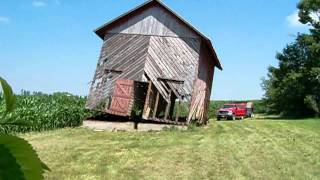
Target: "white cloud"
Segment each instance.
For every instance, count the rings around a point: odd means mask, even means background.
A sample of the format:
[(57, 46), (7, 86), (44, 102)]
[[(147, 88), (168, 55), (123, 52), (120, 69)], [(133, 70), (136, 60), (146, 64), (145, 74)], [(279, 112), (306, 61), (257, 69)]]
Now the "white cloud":
[[(308, 24), (303, 24), (299, 21), (300, 19), (300, 17), (298, 15), (299, 11), (298, 10), (288, 16), (286, 18), (287, 22), (288, 22), (290, 27), (308, 27)], [(319, 16), (315, 13), (311, 13), (310, 15), (313, 20), (317, 21), (319, 20)]]
[(56, 0), (54, 1), (56, 5), (61, 5), (61, 4), (60, 0)]
[(0, 16), (0, 23), (9, 23), (10, 21), (10, 19), (8, 17)]
[(311, 18), (315, 21), (319, 21), (320, 17), (320, 12), (316, 12), (318, 13), (311, 13)]
[(47, 3), (43, 1), (37, 0), (36, 0), (32, 2), (32, 5), (35, 7), (43, 7), (47, 5)]
[(300, 19), (298, 15), (298, 11), (295, 11), (295, 12), (286, 17), (287, 22), (288, 22), (290, 27), (306, 27), (307, 25), (301, 23), (299, 20)]

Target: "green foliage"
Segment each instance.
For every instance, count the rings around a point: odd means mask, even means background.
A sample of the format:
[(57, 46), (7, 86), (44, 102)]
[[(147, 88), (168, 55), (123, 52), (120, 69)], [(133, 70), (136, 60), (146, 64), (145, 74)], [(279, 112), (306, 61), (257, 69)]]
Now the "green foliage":
[(264, 102), (266, 105), (268, 113), (280, 113), (284, 115), (299, 116), (308, 116), (319, 115), (320, 103), (320, 26), (319, 22), (320, 4), (320, 0), (303, 0), (298, 4), (300, 21), (303, 23), (311, 25), (310, 34), (298, 34), (295, 42), (287, 45), (282, 52), (277, 54), (277, 58), (279, 61), (279, 67), (269, 67), (268, 78), (263, 80), (262, 86), (265, 91), (265, 95)]
[(19, 179), (36, 180), (43, 179), (44, 169), (48, 168), (42, 163), (37, 154), (29, 143), (23, 139), (15, 136), (9, 135), (0, 135), (0, 150), (1, 154), (0, 161), (0, 177), (3, 177), (3, 179)]
[(311, 109), (318, 114), (320, 113), (320, 112), (319, 108), (317, 104), (316, 97), (311, 95), (309, 95), (304, 99), (305, 105), (306, 103), (307, 107)]
[(188, 130), (191, 131), (195, 131), (200, 130), (202, 126), (200, 126), (202, 125), (196, 122), (191, 122), (188, 126)]
[[(208, 115), (209, 119), (213, 119), (216, 118), (217, 112), (218, 109), (222, 108), (224, 104), (228, 103), (232, 103), (232, 102), (236, 103), (247, 102), (253, 102), (254, 109), (254, 113), (264, 113), (266, 112), (266, 108), (264, 102), (260, 100), (255, 100), (239, 101), (235, 101), (231, 100), (227, 101), (228, 100), (222, 101), (223, 100), (219, 100), (215, 101), (210, 101), (208, 112)], [(187, 117), (188, 113), (188, 104), (186, 103), (182, 103), (181, 106), (180, 117)], [(176, 103), (175, 106), (176, 106), (174, 109), (174, 115), (176, 114), (177, 104), (179, 103)]]
[[(37, 92), (36, 93), (22, 92), (22, 95), (17, 95), (16, 108), (14, 112), (7, 114), (6, 120), (10, 122), (22, 122), (30, 124), (27, 126), (0, 125), (0, 132), (4, 133), (15, 132), (19, 132), (40, 131), (66, 127), (73, 127), (78, 126), (82, 124), (82, 120), (89, 115), (89, 111), (84, 109), (84, 105), (86, 100), (84, 97), (76, 96), (66, 93), (55, 93), (51, 95), (41, 93)], [(5, 109), (0, 104), (0, 114), (5, 114)]]
[[(22, 138), (10, 135), (5, 135), (0, 133), (0, 179), (15, 179), (38, 180), (43, 179), (43, 175), (44, 171), (49, 169), (38, 157), (36, 152), (29, 143)], [(3, 93), (6, 106), (5, 107), (3, 118), (5, 118), (7, 113), (13, 111), (15, 102), (15, 98), (12, 89), (6, 81), (0, 77), (0, 84), (2, 88)], [(0, 122), (0, 125), (4, 123)]]
[(15, 104), (15, 95), (14, 97), (12, 89), (9, 85), (4, 79), (0, 77), (0, 86), (2, 87), (3, 93), (4, 98), (6, 106), (6, 112), (12, 112), (13, 109)]
[(216, 118), (217, 112), (218, 109), (222, 107), (223, 107), (223, 105), (228, 101), (211, 101), (209, 107), (208, 111), (208, 115), (209, 119), (213, 119)]
[(315, 31), (320, 29), (320, 1), (318, 0), (301, 0), (299, 4), (298, 3), (300, 21), (305, 24), (309, 24), (313, 26)]
[(285, 115), (300, 115), (304, 116), (309, 115), (313, 115), (316, 113), (315, 108), (311, 108), (309, 102), (311, 96), (317, 103), (316, 107), (320, 107), (320, 88), (320, 75), (319, 71), (320, 65), (320, 53), (314, 53), (311, 48), (312, 44), (309, 43), (310, 35), (301, 35), (300, 33), (294, 43), (287, 45), (283, 52), (278, 54), (277, 58), (279, 61), (279, 67), (269, 67), (268, 79), (263, 80), (263, 88), (265, 91), (265, 102), (267, 105), (267, 111), (270, 113), (282, 113)]

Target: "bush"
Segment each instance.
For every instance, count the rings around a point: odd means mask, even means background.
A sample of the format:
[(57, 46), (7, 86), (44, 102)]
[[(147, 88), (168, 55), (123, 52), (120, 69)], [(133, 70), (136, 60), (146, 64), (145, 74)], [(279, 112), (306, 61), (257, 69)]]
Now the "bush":
[[(66, 127), (75, 127), (81, 125), (83, 120), (86, 117), (90, 115), (89, 111), (84, 109), (86, 98), (79, 96), (75, 96), (68, 93), (55, 93), (51, 95), (41, 93), (37, 92), (35, 93), (23, 92), (22, 94), (16, 96), (17, 99), (15, 111), (7, 115), (6, 118), (8, 120), (27, 124), (27, 126), (4, 125), (0, 126), (0, 132), (8, 133), (9, 132), (19, 132), (40, 131)], [(5, 114), (5, 108), (4, 104), (0, 104), (0, 118)]]

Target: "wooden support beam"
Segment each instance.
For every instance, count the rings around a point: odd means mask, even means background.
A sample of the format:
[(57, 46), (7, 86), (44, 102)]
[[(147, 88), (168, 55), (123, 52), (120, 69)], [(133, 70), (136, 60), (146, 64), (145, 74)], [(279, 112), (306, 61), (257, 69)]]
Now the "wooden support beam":
[(110, 69), (106, 68), (105, 71), (107, 73), (113, 72), (114, 73), (121, 73), (124, 71), (121, 69)]
[(176, 114), (175, 121), (178, 122), (179, 120), (180, 112), (181, 106), (181, 102), (179, 99), (179, 105), (178, 103)]
[(174, 91), (171, 92), (173, 92), (171, 98), (171, 105), (169, 114), (169, 118), (173, 120), (173, 116), (174, 112), (175, 104), (177, 98), (174, 93)]
[(165, 113), (165, 115), (164, 119), (167, 120), (170, 110), (171, 102), (172, 89), (171, 91), (170, 89), (169, 94), (169, 98), (168, 96), (169, 102), (167, 102)]
[(152, 86), (152, 84), (150, 80), (148, 86), (147, 94), (144, 106), (142, 117), (144, 119), (148, 119), (149, 117), (150, 112), (150, 108), (149, 104), (151, 92)]
[(157, 111), (159, 102), (159, 91), (157, 91), (156, 99), (154, 108), (153, 113), (153, 118), (157, 117), (156, 116)]
[(166, 106), (165, 113), (165, 115), (164, 119), (167, 120), (168, 118), (169, 113), (171, 104), (171, 102), (168, 102)]
[(173, 84), (168, 83), (170, 84), (168, 84), (171, 89), (177, 98), (182, 101), (182, 98), (180, 94), (176, 91), (174, 86), (171, 85)]
[(183, 80), (175, 79), (166, 78), (162, 77), (158, 77), (157, 79), (162, 81), (169, 82), (173, 82), (178, 84), (182, 84), (185, 82)]

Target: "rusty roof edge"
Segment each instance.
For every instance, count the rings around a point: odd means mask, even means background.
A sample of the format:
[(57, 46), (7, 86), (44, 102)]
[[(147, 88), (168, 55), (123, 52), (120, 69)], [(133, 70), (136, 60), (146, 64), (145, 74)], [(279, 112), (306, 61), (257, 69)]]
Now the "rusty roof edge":
[(98, 31), (99, 31), (106, 27), (106, 26), (110, 25), (115, 22), (141, 8), (153, 2), (156, 2), (163, 6), (163, 7), (175, 16), (181, 21), (194, 31), (200, 36), (204, 39), (206, 40), (207, 44), (210, 48), (210, 50), (214, 56), (216, 64), (215, 66), (219, 69), (221, 70), (223, 69), (211, 42), (210, 39), (201, 32), (196, 28), (175, 12), (172, 10), (165, 4), (160, 0), (149, 0), (144, 3), (115, 18), (99, 27), (94, 30), (94, 31), (101, 39), (105, 38), (100, 36)]

